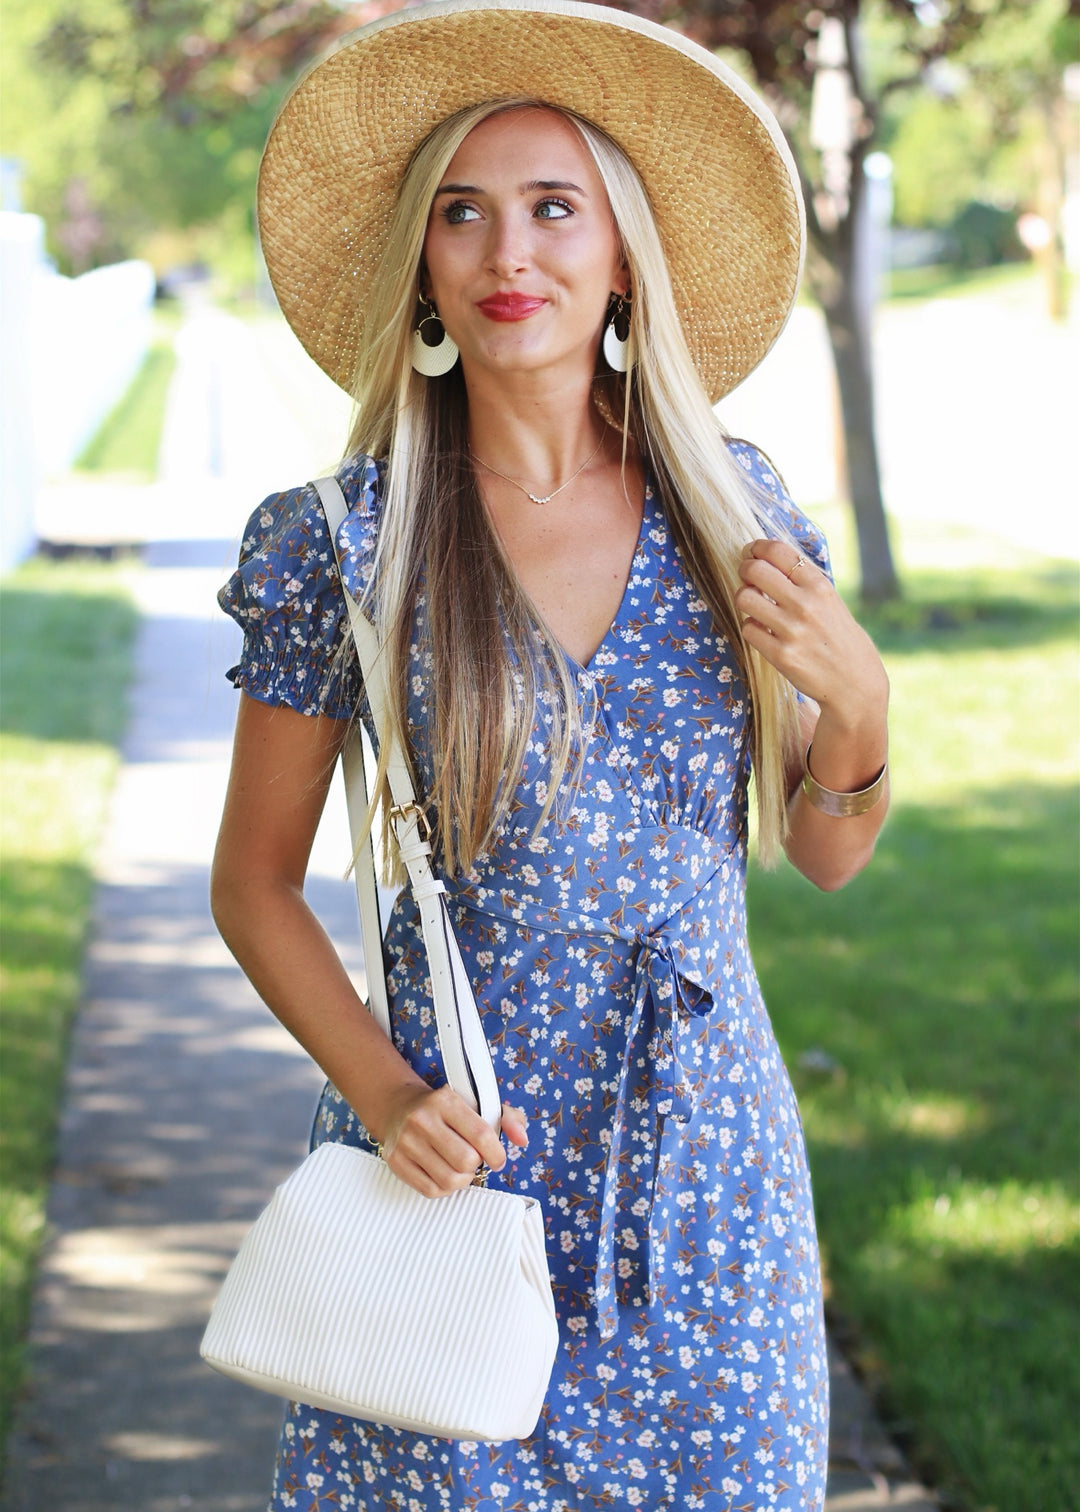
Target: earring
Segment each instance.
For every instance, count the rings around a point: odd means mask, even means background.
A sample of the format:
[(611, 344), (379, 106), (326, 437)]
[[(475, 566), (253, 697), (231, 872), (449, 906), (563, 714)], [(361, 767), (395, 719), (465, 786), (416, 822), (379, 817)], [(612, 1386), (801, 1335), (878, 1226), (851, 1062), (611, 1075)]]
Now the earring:
[(450, 371), (458, 360), (459, 349), (446, 330), (438, 316), (436, 308), (425, 296), (421, 295), (420, 301), (427, 311), (420, 319), (413, 333), (412, 340), (411, 365), (421, 375), (430, 378), (441, 376)]
[(608, 364), (615, 372), (623, 374), (628, 373), (632, 365), (629, 349), (631, 311), (629, 296), (617, 295), (617, 303), (604, 332), (603, 343), (603, 354)]

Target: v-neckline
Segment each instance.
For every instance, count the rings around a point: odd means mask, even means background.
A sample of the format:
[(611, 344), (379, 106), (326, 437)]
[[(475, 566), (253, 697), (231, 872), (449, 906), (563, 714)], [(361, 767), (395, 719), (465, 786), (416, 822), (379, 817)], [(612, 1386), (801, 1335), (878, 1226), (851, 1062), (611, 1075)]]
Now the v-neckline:
[(587, 660), (583, 663), (576, 658), (558, 641), (559, 650), (571, 667), (580, 673), (591, 675), (597, 658), (620, 626), (629, 598), (631, 586), (638, 568), (639, 560), (643, 558), (650, 522), (651, 507), (653, 502), (653, 491), (651, 479), (646, 469), (644, 484), (641, 515), (638, 535), (621, 596), (610, 624)]

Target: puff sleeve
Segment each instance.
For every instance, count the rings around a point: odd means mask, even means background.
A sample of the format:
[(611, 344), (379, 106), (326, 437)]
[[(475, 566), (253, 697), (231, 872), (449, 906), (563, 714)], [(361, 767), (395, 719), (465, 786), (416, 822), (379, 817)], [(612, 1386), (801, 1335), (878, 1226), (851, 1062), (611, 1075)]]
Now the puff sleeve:
[[(288, 706), (303, 714), (347, 718), (355, 712), (362, 690), (360, 671), (351, 638), (332, 544), (316, 491), (308, 486), (269, 496), (253, 513), (243, 535), (238, 567), (217, 597), (221, 608), (240, 624), (245, 636), (240, 661), (226, 673), (235, 686), (263, 703)], [(374, 467), (362, 466), (339, 476), (351, 513), (341, 529), (349, 567), (360, 576), (355, 560), (358, 541), (373, 544), (372, 515), (374, 496)]]
[(756, 501), (763, 534), (771, 537), (788, 536), (804, 556), (832, 579), (833, 575), (827, 542), (823, 533), (792, 501), (778, 475), (762, 452), (746, 441), (732, 440), (728, 445), (734, 460), (748, 476)]

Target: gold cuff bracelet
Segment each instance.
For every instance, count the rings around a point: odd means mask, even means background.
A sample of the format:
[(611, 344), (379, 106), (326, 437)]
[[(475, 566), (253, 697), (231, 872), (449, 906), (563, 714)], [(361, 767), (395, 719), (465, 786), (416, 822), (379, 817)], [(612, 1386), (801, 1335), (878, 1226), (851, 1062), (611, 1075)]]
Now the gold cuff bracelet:
[(888, 762), (883, 766), (874, 781), (864, 789), (853, 792), (837, 792), (820, 785), (811, 773), (809, 764), (812, 742), (807, 748), (804, 760), (804, 775), (802, 781), (802, 790), (808, 800), (815, 808), (829, 816), (840, 818), (858, 816), (872, 809), (882, 799), (888, 770)]

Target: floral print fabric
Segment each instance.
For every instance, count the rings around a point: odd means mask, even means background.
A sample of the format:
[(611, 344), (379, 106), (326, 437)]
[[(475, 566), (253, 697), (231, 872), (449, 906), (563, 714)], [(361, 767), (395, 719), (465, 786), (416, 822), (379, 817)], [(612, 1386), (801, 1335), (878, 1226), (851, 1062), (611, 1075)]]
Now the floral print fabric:
[[(291, 1403), (281, 1437), (271, 1510), (577, 1512), (610, 1506), (715, 1512), (809, 1512), (822, 1506), (827, 1453), (828, 1381), (812, 1202), (801, 1125), (748, 952), (745, 915), (747, 694), (735, 659), (685, 572), (658, 500), (649, 489), (634, 563), (616, 619), (586, 668), (574, 663), (586, 743), (580, 779), (537, 836), (533, 832), (544, 798), (547, 713), (541, 706), (511, 816), (467, 876), (447, 880), (460, 945), (472, 978), (504, 1097), (528, 1113), (530, 1141), (491, 1182), (541, 1199), (561, 1340), (547, 1402), (533, 1437), (504, 1444), (460, 1444), (374, 1426)], [(343, 610), (330, 541), (312, 490), (274, 496), (254, 515), (222, 605), (245, 626), (245, 656), (229, 676), (252, 696), (312, 713), (346, 714), (360, 694), (355, 663), (341, 653)], [(442, 1080), (418, 916), (406, 894), (396, 902), (386, 940), (396, 1045), (423, 1076)], [(359, 593), (369, 581), (378, 518), (379, 468), (360, 458), (340, 474), (351, 509), (338, 538), (346, 587)], [(764, 531), (790, 533), (806, 556), (828, 570), (826, 545), (752, 446), (731, 444), (761, 494)], [(409, 716), (421, 784), (432, 778), (425, 701), (428, 669), (419, 633)], [(365, 1131), (329, 1085), (318, 1109), (314, 1139), (365, 1143)]]

